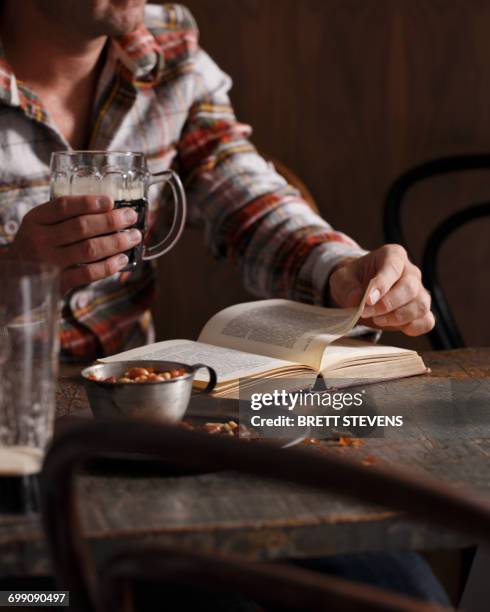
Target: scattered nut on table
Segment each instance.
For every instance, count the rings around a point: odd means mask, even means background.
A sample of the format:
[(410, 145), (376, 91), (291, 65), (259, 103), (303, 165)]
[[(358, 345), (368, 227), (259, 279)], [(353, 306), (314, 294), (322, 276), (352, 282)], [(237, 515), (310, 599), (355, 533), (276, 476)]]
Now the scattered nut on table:
[(197, 425), (188, 421), (183, 421), (179, 424), (182, 428), (191, 430), (202, 431), (214, 435), (223, 435), (238, 438), (251, 438), (252, 435), (249, 429), (244, 425), (240, 425), (236, 422), (232, 420), (224, 423), (222, 422), (207, 422), (201, 425)]

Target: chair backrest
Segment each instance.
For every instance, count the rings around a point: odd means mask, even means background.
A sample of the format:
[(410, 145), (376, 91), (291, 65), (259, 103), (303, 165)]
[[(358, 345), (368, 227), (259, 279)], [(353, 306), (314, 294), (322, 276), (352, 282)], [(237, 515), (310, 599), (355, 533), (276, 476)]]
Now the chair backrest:
[[(484, 216), (490, 216), (490, 201), (472, 205), (450, 216), (434, 229), (428, 238), (423, 252), (421, 266), (424, 283), (431, 293), (433, 300), (432, 308), (436, 319), (436, 326), (429, 336), (434, 349), (442, 349), (463, 348), (465, 344), (439, 281), (438, 269), (440, 248), (451, 234), (469, 222)], [(463, 155), (446, 157), (423, 163), (409, 170), (396, 179), (390, 188), (386, 197), (384, 217), (384, 230), (386, 241), (403, 245), (410, 255), (410, 247), (407, 243), (402, 225), (402, 208), (407, 192), (416, 184), (436, 176), (458, 172), (486, 169), (490, 168), (490, 154), (480, 154), (476, 155)]]
[[(64, 588), (70, 590), (73, 609), (88, 612), (104, 610), (97, 573), (83, 537), (74, 483), (76, 470), (91, 458), (132, 454), (158, 458), (175, 466), (213, 470), (226, 469), (291, 482), (393, 508), (425, 519), (437, 524), (470, 534), (478, 541), (490, 541), (490, 506), (462, 489), (456, 490), (437, 481), (408, 473), (399, 469), (380, 467), (367, 469), (357, 462), (334, 454), (322, 454), (299, 448), (279, 449), (265, 443), (248, 442), (144, 422), (98, 421), (71, 428), (55, 439), (46, 456), (41, 477), (42, 509), (44, 527), (56, 576)], [(332, 578), (322, 585), (326, 593), (330, 589), (338, 611), (355, 609), (386, 610), (386, 593), (362, 586), (347, 590)], [(390, 599), (390, 610), (416, 610), (410, 601)], [(192, 453), (182, 453), (183, 448), (192, 448)]]

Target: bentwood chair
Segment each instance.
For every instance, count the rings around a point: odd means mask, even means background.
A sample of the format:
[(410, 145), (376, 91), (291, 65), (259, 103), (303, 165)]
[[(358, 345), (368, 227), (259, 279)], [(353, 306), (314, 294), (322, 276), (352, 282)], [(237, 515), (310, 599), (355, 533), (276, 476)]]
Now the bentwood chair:
[[(432, 308), (436, 319), (436, 326), (430, 334), (430, 340), (435, 350), (466, 347), (464, 341), (440, 283), (438, 274), (440, 249), (451, 234), (473, 220), (490, 215), (490, 201), (471, 205), (449, 216), (433, 230), (426, 242), (422, 257), (421, 267), (424, 284), (431, 293), (433, 302)], [(384, 216), (384, 230), (386, 241), (400, 244), (410, 251), (402, 226), (402, 207), (407, 193), (414, 185), (440, 175), (466, 171), (490, 169), (490, 154), (480, 154), (478, 155), (460, 155), (441, 158), (423, 163), (407, 171), (395, 180), (386, 196)]]
[(271, 609), (308, 610), (418, 612), (441, 609), (406, 597), (367, 586), (286, 566), (282, 564), (250, 562), (235, 557), (162, 549), (135, 549), (120, 553), (101, 568), (96, 568), (83, 535), (75, 487), (76, 470), (95, 457), (147, 456), (169, 465), (212, 471), (227, 469), (267, 478), (273, 478), (390, 507), (442, 526), (467, 533), (480, 542), (490, 542), (490, 506), (461, 490), (456, 490), (431, 479), (422, 478), (394, 468), (374, 467), (368, 470), (359, 463), (341, 456), (316, 453), (304, 448), (279, 449), (267, 443), (243, 441), (144, 422), (105, 422), (97, 421), (71, 428), (56, 439), (47, 454), (43, 468), (41, 482), (43, 523), (59, 588), (70, 590), (72, 609), (85, 612), (131, 611), (131, 585), (143, 578), (156, 582), (206, 586), (210, 588), (234, 590)]

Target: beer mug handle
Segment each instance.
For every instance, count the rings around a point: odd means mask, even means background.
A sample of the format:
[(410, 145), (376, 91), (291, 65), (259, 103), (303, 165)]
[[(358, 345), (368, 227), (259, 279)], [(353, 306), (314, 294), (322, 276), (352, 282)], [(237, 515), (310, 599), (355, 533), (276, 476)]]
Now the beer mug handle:
[(171, 228), (163, 240), (156, 244), (151, 246), (145, 245), (142, 260), (151, 260), (159, 257), (173, 248), (180, 238), (185, 226), (186, 218), (186, 198), (184, 189), (181, 181), (178, 175), (171, 170), (161, 172), (150, 175), (148, 187), (158, 183), (168, 183), (172, 190), (174, 202), (174, 211)]

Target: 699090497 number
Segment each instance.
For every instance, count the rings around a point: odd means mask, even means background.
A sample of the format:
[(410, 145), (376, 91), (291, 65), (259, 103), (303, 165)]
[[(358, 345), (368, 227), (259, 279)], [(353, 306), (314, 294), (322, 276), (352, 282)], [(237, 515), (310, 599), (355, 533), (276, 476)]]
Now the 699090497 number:
[(69, 591), (0, 591), (0, 607), (11, 607), (15, 606), (26, 607), (69, 607)]

